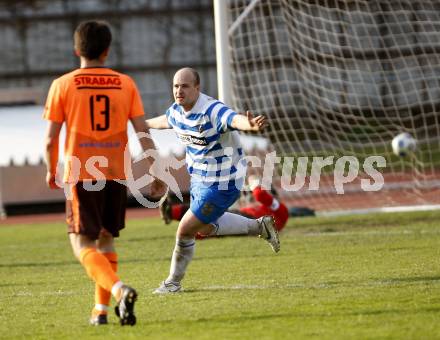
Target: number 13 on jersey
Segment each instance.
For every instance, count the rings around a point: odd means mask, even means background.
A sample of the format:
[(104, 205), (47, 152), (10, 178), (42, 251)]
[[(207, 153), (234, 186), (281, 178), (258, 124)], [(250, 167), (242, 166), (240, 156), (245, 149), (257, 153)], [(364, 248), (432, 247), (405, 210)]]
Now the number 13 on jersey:
[[(90, 117), (92, 131), (105, 131), (109, 129), (110, 123), (110, 101), (108, 95), (97, 94), (99, 95), (91, 95), (89, 99)], [(100, 116), (104, 116), (104, 122), (102, 122), (102, 117)]]

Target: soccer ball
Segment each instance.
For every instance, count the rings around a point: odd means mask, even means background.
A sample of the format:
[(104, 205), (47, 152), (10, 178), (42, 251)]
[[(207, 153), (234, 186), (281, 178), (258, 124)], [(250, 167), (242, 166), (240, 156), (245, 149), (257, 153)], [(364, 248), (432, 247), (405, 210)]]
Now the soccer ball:
[(406, 132), (399, 134), (393, 138), (391, 145), (392, 145), (392, 149), (395, 155), (402, 157), (404, 157), (410, 153), (414, 152), (416, 148), (417, 141), (410, 134)]

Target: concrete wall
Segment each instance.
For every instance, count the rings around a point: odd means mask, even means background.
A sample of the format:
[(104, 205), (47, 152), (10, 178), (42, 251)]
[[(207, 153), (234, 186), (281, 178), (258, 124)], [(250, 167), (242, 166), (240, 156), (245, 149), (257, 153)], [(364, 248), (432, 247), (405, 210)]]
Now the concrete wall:
[[(40, 165), (28, 165), (18, 166), (0, 167), (0, 193), (3, 205), (18, 204), (47, 203), (63, 201), (65, 198), (63, 190), (50, 190), (45, 184), (46, 166), (42, 164)], [(188, 192), (189, 188), (189, 177), (185, 165), (179, 169), (170, 169), (172, 175), (176, 180), (182, 192)], [(141, 178), (145, 173), (146, 168), (145, 163), (141, 161), (133, 164), (133, 175), (135, 179)], [(140, 191), (144, 194), (149, 194), (145, 187)]]
[(201, 72), (203, 90), (213, 96), (217, 96), (212, 0), (161, 1), (157, 0), (118, 1), (96, 0), (45, 0), (23, 1), (0, 1), (0, 40), (2, 44), (0, 51), (0, 89), (26, 88), (30, 87), (40, 89), (44, 100), (49, 86), (53, 79), (66, 72), (78, 67), (78, 61), (73, 52), (72, 34), (78, 23), (90, 19), (105, 19), (111, 24), (114, 37), (108, 61), (109, 66), (119, 71), (127, 73), (134, 78), (138, 85), (144, 102), (145, 110), (152, 115), (163, 113), (172, 100), (171, 83), (173, 73), (182, 66), (193, 66)]

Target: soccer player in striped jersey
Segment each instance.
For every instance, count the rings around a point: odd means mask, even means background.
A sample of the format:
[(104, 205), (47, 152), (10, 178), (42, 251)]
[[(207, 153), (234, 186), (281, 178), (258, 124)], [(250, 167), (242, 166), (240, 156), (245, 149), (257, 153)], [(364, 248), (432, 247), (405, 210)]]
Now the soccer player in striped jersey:
[(159, 129), (173, 129), (182, 143), (186, 145), (186, 165), (191, 178), (190, 191), (191, 200), (190, 208), (185, 214), (179, 224), (176, 235), (176, 242), (172, 257), (169, 275), (154, 292), (158, 294), (174, 293), (181, 290), (181, 281), (194, 254), (195, 236), (198, 232), (204, 235), (258, 235), (266, 240), (275, 252), (279, 252), (280, 244), (272, 216), (267, 216), (257, 219), (252, 219), (225, 211), (239, 198), (246, 171), (246, 163), (237, 130), (246, 131), (262, 131), (267, 124), (266, 118), (262, 115), (255, 117), (248, 111), (246, 116), (238, 114), (220, 102), (200, 92), (200, 77), (196, 70), (189, 68), (183, 68), (176, 72), (173, 79), (173, 93), (175, 101), (164, 115), (147, 120), (148, 128)]

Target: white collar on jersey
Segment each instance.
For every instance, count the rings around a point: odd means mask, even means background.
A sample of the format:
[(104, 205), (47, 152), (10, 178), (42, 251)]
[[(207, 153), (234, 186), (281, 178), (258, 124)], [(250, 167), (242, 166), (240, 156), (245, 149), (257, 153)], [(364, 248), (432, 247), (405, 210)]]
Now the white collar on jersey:
[(205, 108), (206, 110), (206, 104), (209, 102), (213, 101), (214, 99), (200, 92), (197, 100), (193, 107), (189, 111), (185, 111), (183, 110), (184, 115), (187, 116), (193, 113), (199, 113), (204, 111)]

